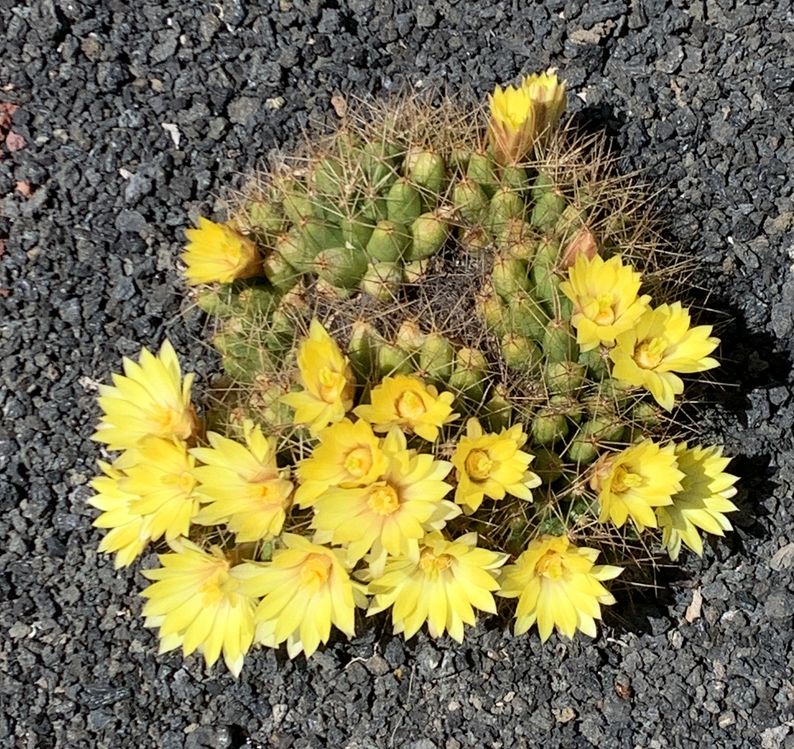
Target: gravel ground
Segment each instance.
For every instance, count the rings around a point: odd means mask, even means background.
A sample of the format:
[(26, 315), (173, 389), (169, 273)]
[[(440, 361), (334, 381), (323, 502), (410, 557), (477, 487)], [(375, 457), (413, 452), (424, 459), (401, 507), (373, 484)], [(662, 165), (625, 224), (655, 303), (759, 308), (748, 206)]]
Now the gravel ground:
[[(793, 222), (794, 23), (789, 2), (611, 0), (528, 3), (494, 1), (298, 0), (195, 2), (141, 0), (132, 12), (119, 0), (0, 0), (4, 45), (0, 61), (0, 216), (0, 343), (2, 351), (0, 474), (0, 744), (5, 747), (315, 747), (447, 749), (466, 747), (794, 747), (794, 574), (794, 468), (791, 354), (794, 344)], [(254, 654), (237, 684), (220, 667), (207, 674), (196, 658), (155, 657), (155, 637), (141, 625), (136, 572), (118, 573), (94, 552), (99, 538), (85, 504), (97, 450), (87, 441), (97, 416), (94, 387), (120, 360), (168, 334), (201, 376), (215, 365), (200, 344), (202, 319), (185, 310), (174, 262), (184, 227), (273, 147), (290, 141), (308, 121), (329, 115), (331, 94), (380, 95), (404, 86), (442, 85), (483, 95), (496, 82), (552, 64), (570, 81), (572, 105), (595, 125), (610, 128), (629, 168), (644, 168), (655, 186), (678, 247), (701, 258), (713, 308), (728, 315), (723, 331), (726, 387), (713, 421), (744, 475), (736, 534), (692, 560), (659, 600), (622, 608), (596, 641), (514, 639), (497, 624), (481, 626), (460, 647), (419, 636), (408, 644), (372, 627), (351, 643), (338, 642), (306, 664), (267, 651)]]

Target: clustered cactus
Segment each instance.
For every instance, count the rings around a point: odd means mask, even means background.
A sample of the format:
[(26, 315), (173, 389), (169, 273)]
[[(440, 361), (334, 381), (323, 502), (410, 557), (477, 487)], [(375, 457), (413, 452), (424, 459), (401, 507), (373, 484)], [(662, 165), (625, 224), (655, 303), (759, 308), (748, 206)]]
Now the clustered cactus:
[[(99, 398), (105, 415), (94, 438), (124, 452), (95, 482), (99, 524), (112, 529), (101, 546), (127, 565), (152, 541), (164, 537), (172, 546), (145, 592), (147, 625), (159, 627), (164, 649), (201, 650), (210, 665), (222, 653), (236, 675), (252, 642), (311, 654), (335, 626), (352, 636), (354, 606), (369, 606), (369, 614), (391, 608), (394, 629), (409, 638), (427, 621), (429, 633), (461, 639), (476, 610), (495, 611), (493, 594), (519, 598), (515, 630), (594, 634), (601, 605), (616, 601), (603, 584), (631, 564), (631, 549), (646, 548), (648, 529), (675, 560), (682, 544), (701, 553), (700, 530), (722, 535), (735, 481), (718, 447), (691, 446), (677, 438), (674, 403), (685, 387), (676, 373), (697, 373), (717, 366), (710, 326), (694, 326), (680, 302), (649, 306), (671, 295), (638, 189), (611, 168), (601, 137), (584, 138), (559, 125), (566, 89), (551, 70), (492, 93), (489, 114), (409, 99), (362, 115), (252, 182), (234, 201), (226, 225), (200, 219), (183, 256), (197, 304), (215, 320), (212, 340), (224, 367), (200, 426), (171, 346), (125, 365), (125, 374)], [(200, 583), (206, 600), (188, 595)], [(147, 481), (144, 474), (154, 466), (162, 473)]]

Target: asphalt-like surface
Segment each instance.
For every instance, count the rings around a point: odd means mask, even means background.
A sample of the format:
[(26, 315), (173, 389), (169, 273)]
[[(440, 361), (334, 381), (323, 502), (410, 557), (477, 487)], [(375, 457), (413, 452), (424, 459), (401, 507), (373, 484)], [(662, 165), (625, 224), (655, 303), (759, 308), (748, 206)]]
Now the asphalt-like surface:
[[(2, 370), (0, 452), (0, 745), (11, 747), (318, 747), (438, 749), (520, 747), (794, 747), (794, 469), (792, 371), (794, 332), (793, 224), (794, 20), (788, 2), (565, 2), (525, 3), (482, 0), (428, 3), (300, 0), (192, 2), (53, 0), (1, 1), (0, 104), (18, 103), (0, 157), (0, 366)], [(463, 646), (420, 636), (407, 644), (376, 626), (349, 643), (338, 641), (308, 663), (261, 650), (251, 657), (237, 683), (220, 667), (207, 674), (197, 658), (156, 657), (156, 639), (139, 618), (142, 578), (133, 570), (118, 574), (95, 550), (100, 537), (85, 502), (98, 451), (88, 440), (97, 416), (94, 385), (141, 345), (156, 346), (166, 333), (201, 378), (216, 365), (201, 341), (202, 319), (186, 309), (175, 264), (183, 229), (274, 148), (289, 143), (309, 120), (329, 116), (331, 94), (384, 95), (401, 87), (437, 85), (482, 96), (496, 83), (550, 65), (559, 66), (584, 121), (611, 131), (629, 169), (645, 169), (679, 250), (702, 261), (698, 276), (722, 325), (725, 388), (707, 417), (713, 436), (725, 441), (743, 478), (735, 534), (708, 548), (703, 561), (687, 557), (682, 574), (652, 603), (622, 604), (596, 641), (514, 639), (495, 621), (470, 632)]]

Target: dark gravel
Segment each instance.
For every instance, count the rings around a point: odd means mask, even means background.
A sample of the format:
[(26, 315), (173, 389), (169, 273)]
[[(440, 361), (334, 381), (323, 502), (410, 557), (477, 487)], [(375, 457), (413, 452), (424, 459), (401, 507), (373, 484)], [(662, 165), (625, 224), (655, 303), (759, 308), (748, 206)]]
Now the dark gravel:
[[(265, 11), (244, 0), (203, 3), (104, 0), (1, 0), (4, 43), (0, 63), (0, 102), (17, 102), (9, 139), (0, 159), (0, 330), (3, 420), (0, 435), (0, 744), (5, 747), (238, 747), (242, 746), (449, 749), (464, 747), (794, 747), (794, 509), (792, 350), (794, 346), (794, 253), (793, 22), (789, 2), (605, 0), (533, 3), (449, 0), (435, 2), (272, 0)], [(308, 121), (329, 115), (331, 94), (380, 95), (404, 86), (440, 84), (481, 95), (495, 83), (550, 64), (560, 67), (584, 120), (612, 132), (629, 168), (645, 168), (681, 250), (701, 257), (712, 308), (725, 315), (722, 378), (729, 382), (714, 422), (744, 476), (737, 533), (692, 561), (659, 601), (623, 607), (596, 642), (553, 640), (543, 649), (535, 636), (515, 640), (494, 623), (470, 633), (463, 647), (419, 637), (408, 644), (371, 628), (351, 643), (338, 642), (307, 664), (266, 651), (254, 655), (237, 684), (219, 667), (207, 675), (196, 658), (155, 657), (155, 636), (141, 626), (137, 573), (118, 573), (95, 551), (99, 536), (85, 502), (97, 452), (87, 441), (96, 418), (94, 384), (142, 344), (156, 345), (167, 332), (201, 375), (212, 371), (213, 359), (198, 343), (202, 321), (185, 307), (174, 263), (184, 226), (277, 145), (287, 143)], [(698, 595), (702, 606), (693, 622), (684, 613)]]

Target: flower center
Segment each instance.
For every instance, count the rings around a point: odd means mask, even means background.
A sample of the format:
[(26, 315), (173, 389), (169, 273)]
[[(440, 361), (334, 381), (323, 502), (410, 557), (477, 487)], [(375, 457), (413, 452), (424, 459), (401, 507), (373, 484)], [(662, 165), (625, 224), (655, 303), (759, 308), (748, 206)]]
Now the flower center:
[(423, 549), (420, 555), (420, 559), (419, 564), (423, 572), (429, 577), (436, 577), (442, 572), (450, 567), (452, 563), (452, 557), (447, 554), (435, 555), (428, 549)]
[(158, 406), (152, 418), (156, 425), (156, 433), (163, 435), (174, 435), (184, 439), (190, 437), (192, 432), (192, 425), (190, 420), (183, 411), (166, 406)]
[(613, 324), (615, 320), (615, 312), (613, 306), (613, 300), (610, 295), (602, 294), (596, 300), (597, 306), (597, 310), (592, 320), (598, 325), (607, 326)]
[(276, 487), (270, 482), (260, 483), (257, 485), (255, 490), (258, 498), (264, 505), (280, 504), (280, 495)]
[(562, 576), (562, 555), (552, 550), (548, 550), (537, 562), (535, 568), (536, 574), (541, 575), (548, 578), (557, 579)]
[(398, 495), (394, 488), (387, 484), (374, 485), (369, 492), (368, 503), (369, 507), (376, 513), (383, 516), (391, 515), (399, 509), (400, 503)]
[(487, 452), (479, 449), (475, 449), (470, 452), (465, 461), (466, 470), (470, 478), (476, 481), (483, 481), (489, 477), (493, 468), (493, 461), (489, 456)]
[(324, 584), (330, 576), (332, 563), (328, 556), (317, 554), (310, 554), (305, 558), (300, 570), (300, 586), (317, 588)]
[(663, 360), (666, 347), (664, 339), (660, 338), (654, 338), (639, 344), (635, 348), (633, 358), (637, 365), (643, 369), (655, 369)]
[(406, 391), (399, 396), (396, 402), (396, 409), (397, 413), (401, 418), (413, 421), (419, 419), (426, 411), (424, 403), (421, 397), (414, 392), (410, 391)]
[(339, 398), (339, 394), (343, 391), (345, 383), (345, 377), (327, 366), (320, 369), (318, 377), (320, 387), (319, 392), (321, 399), (328, 403), (333, 403)]
[(636, 488), (642, 485), (643, 481), (641, 475), (631, 472), (623, 466), (619, 466), (614, 469), (612, 479), (611, 488), (614, 493), (623, 493), (632, 488)]
[(191, 472), (187, 471), (178, 474), (176, 473), (167, 475), (163, 477), (163, 483), (176, 489), (177, 489), (186, 495), (190, 494), (198, 482)]
[(372, 466), (372, 454), (370, 449), (366, 447), (357, 447), (350, 451), (346, 456), (344, 460), (344, 469), (350, 476), (357, 479), (369, 472)]

